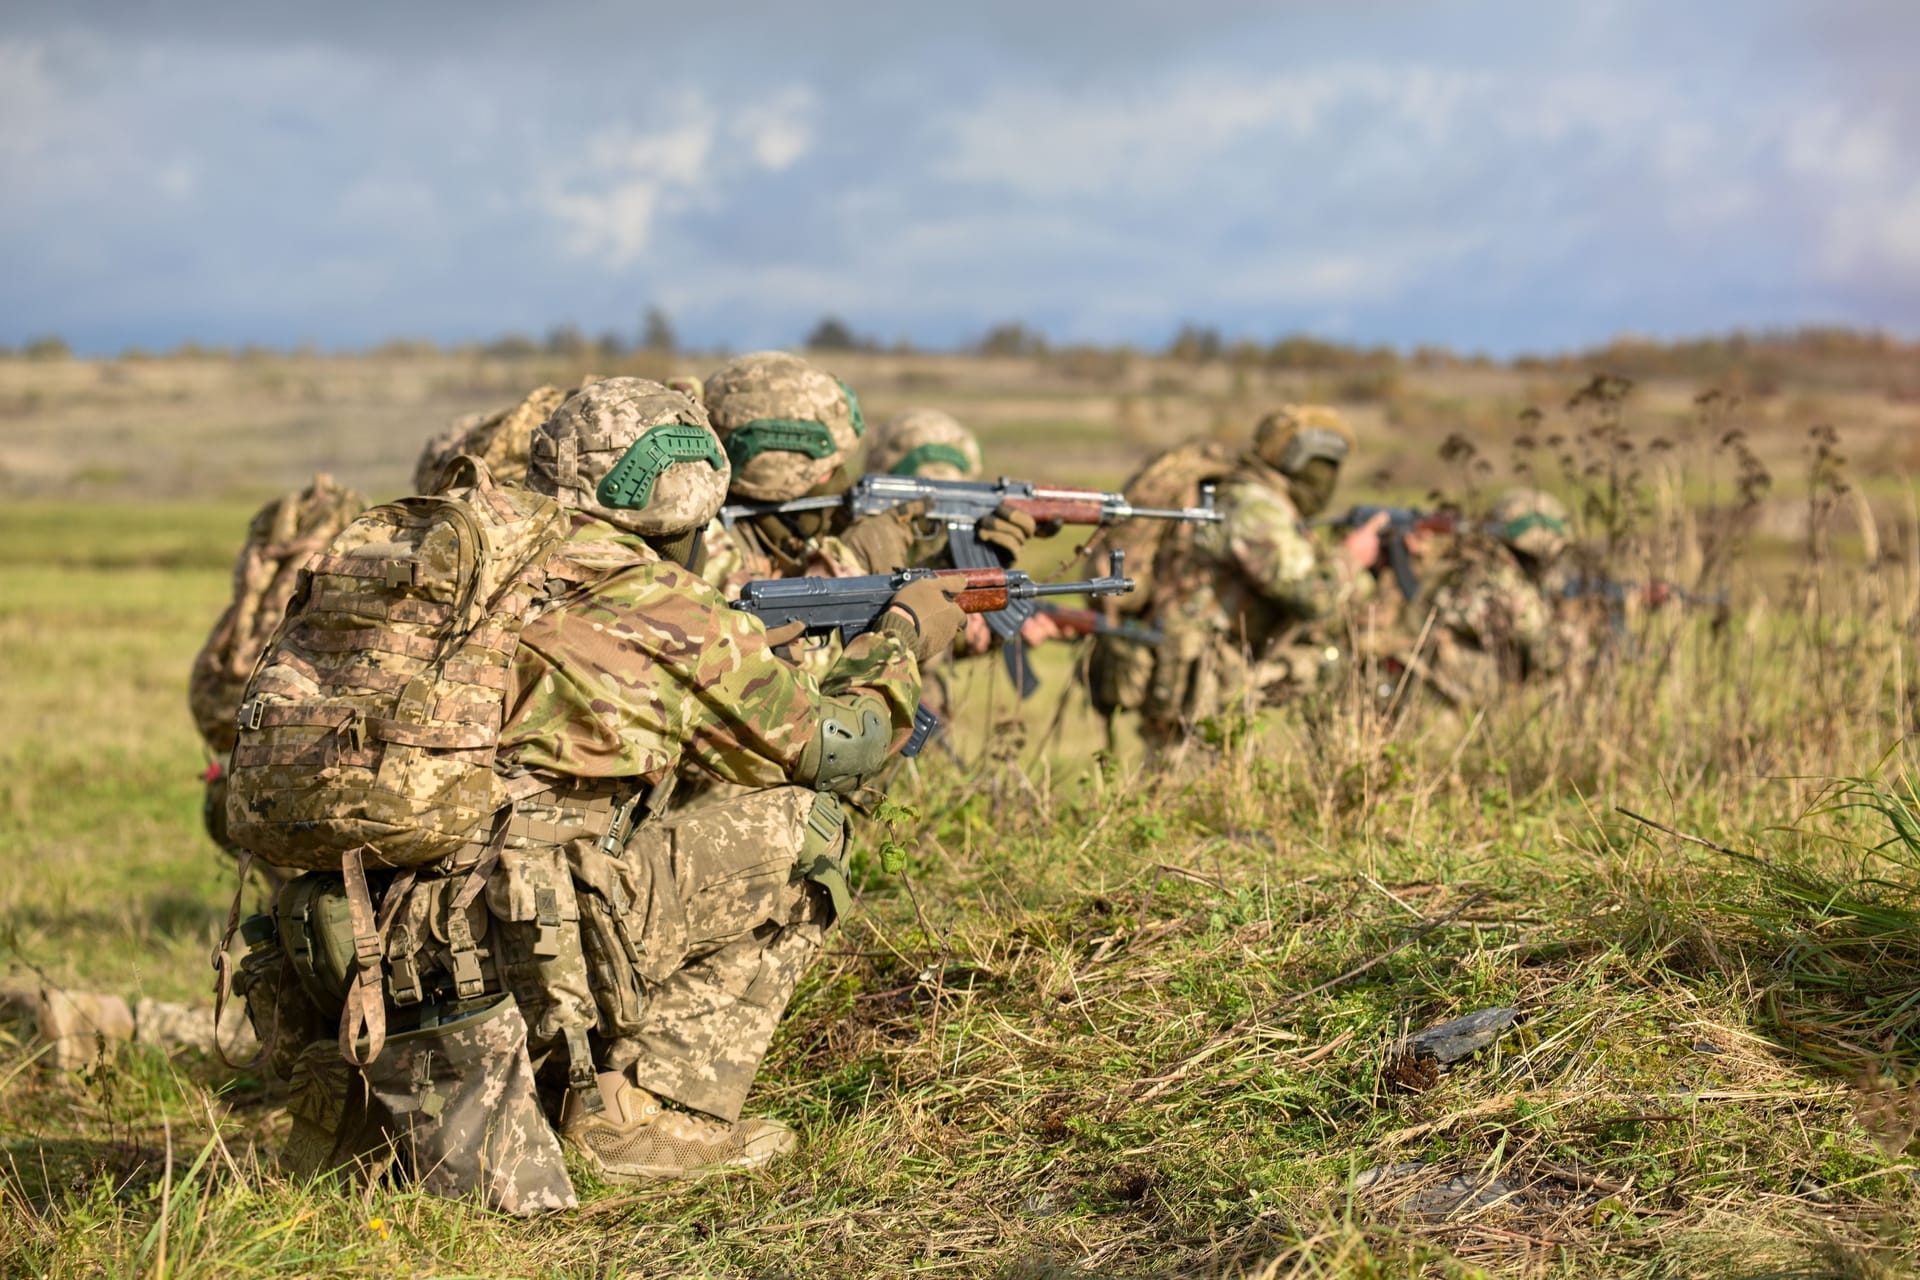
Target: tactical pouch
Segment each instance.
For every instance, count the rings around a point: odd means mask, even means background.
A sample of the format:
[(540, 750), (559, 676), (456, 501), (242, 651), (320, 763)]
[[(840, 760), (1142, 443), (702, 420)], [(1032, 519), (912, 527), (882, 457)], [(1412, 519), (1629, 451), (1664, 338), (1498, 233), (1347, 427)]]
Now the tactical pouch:
[(494, 917), (498, 968), (503, 986), (513, 994), (525, 1014), (536, 1050), (543, 1050), (566, 1036), (567, 1028), (585, 1029), (593, 1024), (595, 1005), (586, 958), (583, 954), (581, 913), (564, 849), (552, 844), (534, 843), (511, 836), (484, 894), (489, 913)]
[(344, 1002), (354, 961), (354, 936), (343, 876), (333, 873), (308, 873), (290, 880), (281, 891), (275, 913), (281, 948), (286, 964), (311, 1003), (330, 1016), (337, 1017)]
[(273, 1077), (284, 1080), (291, 1078), (297, 1058), (311, 1042), (327, 1034), (330, 1022), (309, 996), (281, 949), (273, 920), (256, 915), (243, 926), (243, 935), (251, 945), (234, 981), (234, 992), (244, 1001), (248, 1020), (263, 1049), (263, 1065)]

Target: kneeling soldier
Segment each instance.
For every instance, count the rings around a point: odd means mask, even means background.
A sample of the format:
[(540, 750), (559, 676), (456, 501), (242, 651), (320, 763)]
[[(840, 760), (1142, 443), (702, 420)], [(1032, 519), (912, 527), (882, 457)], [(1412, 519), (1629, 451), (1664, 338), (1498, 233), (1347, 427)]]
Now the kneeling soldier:
[[(625, 377), (596, 383), (563, 403), (533, 439), (529, 488), (560, 504), (561, 535), (539, 566), (511, 577), (533, 593), (516, 644), (487, 641), (512, 656), (496, 678), (467, 662), (412, 676), (409, 691), (429, 677), (500, 689), (492, 793), (512, 802), (487, 816), (466, 844), (430, 863), (408, 858), (398, 840), (322, 857), (296, 811), (312, 738), (289, 737), (290, 726), (332, 725), (325, 701), (283, 706), (277, 690), (387, 689), (386, 654), (434, 649), (364, 622), (438, 616), (417, 596), (369, 604), (370, 594), (432, 576), (456, 558), (430, 542), (401, 570), (388, 540), (318, 560), (309, 605), (322, 611), (363, 583), (353, 628), (294, 622), (249, 689), (235, 768), (233, 829), (268, 860), (344, 870), (302, 876), (281, 896), (274, 925), (255, 924), (242, 983), (256, 1022), (293, 1078), (290, 1165), (297, 1171), (336, 1167), (392, 1147), (432, 1191), (473, 1192), (510, 1213), (570, 1206), (574, 1198), (547, 1118), (560, 1089), (561, 1137), (607, 1178), (676, 1177), (760, 1164), (794, 1145), (783, 1125), (739, 1116), (773, 1029), (846, 897), (843, 818), (834, 795), (875, 775), (909, 735), (919, 690), (918, 657), (947, 650), (963, 618), (941, 583), (919, 582), (818, 681), (781, 658), (757, 618), (733, 610), (682, 562), (727, 491), (729, 465), (698, 404), (655, 383)], [(366, 748), (468, 739), (354, 711), (325, 739), (345, 774), (366, 759), (391, 795), (423, 784)], [(684, 770), (756, 790), (685, 815), (661, 814), (673, 777)], [(438, 499), (525, 517), (533, 496), (490, 487), (484, 474)], [(472, 701), (440, 698), (432, 715), (486, 724)], [(342, 1011), (341, 1045), (315, 1042), (313, 1016)], [(444, 779), (473, 752), (432, 765)]]

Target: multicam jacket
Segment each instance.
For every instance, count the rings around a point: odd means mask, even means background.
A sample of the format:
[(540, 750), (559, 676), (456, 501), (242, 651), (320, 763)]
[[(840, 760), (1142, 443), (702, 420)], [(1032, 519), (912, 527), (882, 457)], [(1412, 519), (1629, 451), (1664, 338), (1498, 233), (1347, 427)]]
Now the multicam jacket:
[(1194, 552), (1167, 587), (1168, 609), (1162, 624), (1203, 626), (1259, 657), (1275, 637), (1292, 626), (1323, 620), (1371, 594), (1372, 576), (1350, 571), (1345, 561), (1316, 545), (1286, 491), (1284, 478), (1263, 467), (1246, 465), (1222, 483), (1215, 501), (1225, 520), (1196, 530)]
[(873, 572), (850, 547), (833, 535), (820, 535), (803, 539), (793, 535), (776, 540), (754, 522), (742, 522), (729, 529), (716, 517), (702, 534), (703, 558), (699, 567), (700, 576), (728, 600), (737, 599), (742, 586), (748, 581), (806, 576), (839, 577), (863, 576)]
[(920, 682), (913, 656), (898, 637), (876, 629), (853, 641), (819, 680), (774, 653), (757, 618), (728, 608), (714, 587), (683, 567), (660, 560), (640, 539), (584, 515), (575, 515), (573, 534), (559, 555), (612, 573), (527, 624), (514, 663), (515, 686), (501, 739), (502, 757), (526, 767), (583, 779), (637, 778), (651, 782), (680, 767), (725, 782), (761, 787), (783, 783), (816, 731), (817, 709), (824, 699), (876, 701), (894, 728), (896, 750), (910, 732)]

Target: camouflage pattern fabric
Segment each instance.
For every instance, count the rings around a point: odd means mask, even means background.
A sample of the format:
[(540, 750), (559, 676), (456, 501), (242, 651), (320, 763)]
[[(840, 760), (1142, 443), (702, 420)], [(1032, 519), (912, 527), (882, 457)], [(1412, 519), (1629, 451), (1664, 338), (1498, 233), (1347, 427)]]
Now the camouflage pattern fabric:
[(703, 559), (699, 568), (700, 577), (729, 601), (737, 599), (743, 585), (749, 581), (804, 576), (835, 577), (862, 576), (883, 570), (869, 568), (859, 555), (836, 535), (824, 534), (805, 539), (786, 537), (776, 540), (755, 522), (741, 522), (728, 530), (717, 518), (709, 523), (702, 537)]
[[(531, 436), (527, 483), (534, 491), (557, 499), (561, 504), (627, 530), (649, 536), (673, 535), (704, 527), (718, 511), (727, 493), (732, 471), (699, 403), (658, 383), (643, 378), (621, 377), (596, 382), (565, 401)], [(672, 461), (651, 478), (640, 506), (602, 504), (600, 486), (638, 443), (657, 428), (687, 428), (695, 443), (710, 446), (706, 458)]]
[(903, 411), (876, 427), (870, 437), (866, 465), (869, 472), (905, 474), (928, 479), (967, 480), (979, 478), (985, 466), (976, 436), (951, 415), (933, 408), (914, 408)]
[(645, 918), (635, 921), (645, 999), (640, 1020), (608, 1044), (606, 1068), (630, 1070), (640, 1087), (678, 1104), (729, 1121), (737, 1120), (772, 1033), (806, 970), (818, 956), (835, 915), (834, 896), (844, 894), (844, 834), (835, 808), (824, 822), (812, 790), (785, 786), (698, 807), (638, 831), (620, 861), (628, 890)]
[(1154, 652), (1154, 669), (1143, 699), (1143, 729), (1154, 738), (1176, 737), (1194, 724), (1237, 704), (1261, 705), (1300, 693), (1299, 663), (1277, 650), (1293, 642), (1302, 628), (1323, 621), (1372, 595), (1372, 576), (1349, 571), (1343, 559), (1313, 541), (1286, 491), (1285, 477), (1250, 459), (1220, 486), (1216, 503), (1226, 519), (1196, 531), (1191, 553), (1170, 558), (1158, 575), (1154, 622), (1166, 638)]
[(283, 1163), (296, 1178), (342, 1168), (370, 1178), (396, 1163), (430, 1193), (453, 1197), (474, 1195), (489, 1209), (518, 1216), (574, 1207), (577, 1202), (554, 1131), (539, 1106), (527, 1046), (527, 1028), (512, 1000), (504, 997), (489, 1009), (457, 1021), (395, 1035), (379, 1058), (359, 1071), (343, 1062), (330, 1042), (313, 1044), (297, 1065), (288, 1101), (295, 1125)]
[(798, 356), (782, 352), (758, 352), (739, 357), (707, 377), (704, 383), (704, 403), (712, 425), (723, 441), (738, 445), (733, 437), (765, 423), (799, 423), (826, 430), (822, 446), (830, 451), (814, 456), (794, 449), (778, 448), (735, 462), (734, 495), (752, 501), (786, 502), (809, 491), (848, 461), (859, 445), (864, 425), (852, 393), (830, 374)]
[[(652, 782), (681, 766), (721, 781), (768, 787), (784, 783), (815, 731), (820, 700), (875, 701), (893, 727), (895, 751), (909, 734), (920, 682), (913, 656), (897, 637), (878, 630), (855, 639), (821, 682), (773, 653), (758, 619), (726, 607), (721, 595), (688, 570), (654, 559), (611, 576), (546, 613), (524, 628), (514, 664), (514, 686), (501, 750), (520, 766), (573, 778), (628, 778)], [(619, 530), (583, 521), (575, 539), (618, 538)]]
[(599, 379), (588, 374), (577, 388), (563, 389), (548, 384), (534, 389), (516, 405), (494, 411), (462, 416), (427, 441), (416, 463), (413, 477), (414, 493), (437, 493), (448, 464), (461, 455), (479, 456), (498, 483), (520, 486), (527, 482), (531, 437), (564, 402)]
[(331, 870), (362, 849), (369, 866), (419, 866), (453, 852), (505, 798), (493, 767), (516, 635), (549, 577), (549, 556), (569, 524), (560, 506), (525, 490), (494, 485), (478, 463), (462, 459), (453, 470), (464, 482), (440, 495), (411, 497), (364, 512), (309, 563), (310, 583), (245, 689), (228, 791), (228, 832), (239, 844), (275, 865)]
[(303, 490), (288, 493), (262, 507), (251, 519), (245, 542), (233, 568), (231, 600), (194, 659), (189, 685), (189, 707), (211, 753), (224, 757), (235, 744), (235, 716), (247, 681), (297, 591), (301, 569), (368, 506), (364, 497), (321, 473)]
[(1504, 684), (1556, 675), (1568, 667), (1569, 645), (1549, 599), (1512, 552), (1491, 537), (1463, 533), (1444, 550), (1424, 576), (1428, 584), (1418, 602), (1403, 615), (1409, 646), (1431, 616), (1430, 650), (1421, 656), (1430, 689), (1454, 705), (1483, 705), (1497, 697)]

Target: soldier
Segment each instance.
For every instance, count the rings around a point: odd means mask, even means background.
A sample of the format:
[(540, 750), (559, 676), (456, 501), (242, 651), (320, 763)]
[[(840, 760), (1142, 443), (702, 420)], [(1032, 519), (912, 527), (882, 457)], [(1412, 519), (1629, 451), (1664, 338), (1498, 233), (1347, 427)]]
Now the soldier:
[[(845, 492), (852, 481), (851, 461), (866, 430), (858, 399), (844, 383), (805, 360), (787, 353), (763, 352), (740, 357), (709, 376), (704, 385), (704, 404), (735, 468), (730, 498), (743, 502), (775, 503)], [(929, 528), (909, 505), (849, 522), (840, 509), (757, 516), (724, 529), (717, 522), (707, 528), (704, 577), (731, 597), (746, 580), (798, 576), (858, 576), (911, 566), (948, 564), (943, 533)], [(1016, 556), (1035, 526), (1023, 513), (1004, 509), (979, 525), (978, 537)]]
[(1163, 633), (1142, 707), (1142, 735), (1154, 749), (1182, 740), (1202, 721), (1236, 704), (1276, 702), (1318, 682), (1325, 648), (1296, 644), (1308, 628), (1371, 596), (1373, 580), (1368, 571), (1379, 557), (1380, 518), (1348, 534), (1338, 548), (1326, 549), (1313, 542), (1303, 522), (1326, 509), (1355, 436), (1337, 412), (1320, 406), (1290, 406), (1261, 419), (1250, 447), (1216, 491), (1224, 522), (1196, 530), (1191, 549), (1156, 569), (1153, 623)]
[(869, 445), (867, 471), (935, 479), (976, 480), (983, 474), (982, 452), (975, 436), (954, 417), (936, 408), (913, 408), (896, 415), (875, 429)]
[[(875, 429), (869, 443), (867, 471), (942, 480), (977, 480), (985, 473), (982, 450), (975, 434), (951, 415), (934, 408), (912, 408), (899, 413)], [(1017, 556), (1027, 537), (1039, 531), (1037, 526), (1018, 511), (1008, 510), (996, 513), (982, 538)], [(991, 652), (998, 646), (983, 615), (969, 614), (953, 657), (975, 657)], [(1063, 633), (1049, 615), (1037, 612), (1021, 626), (1021, 641), (1029, 648), (1063, 638)], [(946, 721), (951, 699), (943, 677), (925, 672), (928, 676), (923, 695), (926, 705)]]
[(1453, 536), (1414, 532), (1407, 543), (1424, 580), (1420, 596), (1403, 614), (1403, 653), (1409, 653), (1421, 630), (1429, 633), (1426, 648), (1403, 660), (1432, 692), (1457, 709), (1468, 709), (1491, 702), (1505, 685), (1557, 675), (1568, 667), (1569, 641), (1557, 621), (1547, 585), (1570, 541), (1566, 509), (1551, 496), (1531, 489), (1514, 489), (1499, 498), (1484, 528), (1461, 527)]
[[(571, 532), (548, 562), (563, 592), (525, 625), (513, 660), (496, 770), (523, 799), (494, 837), (449, 861), (476, 871), (396, 877), (382, 906), (386, 1016), (405, 1030), (357, 1074), (327, 1041), (294, 1052), (289, 1164), (296, 1173), (338, 1166), (396, 1139), (429, 1190), (481, 1193), (493, 1206), (520, 1213), (571, 1205), (574, 1196), (533, 1093), (529, 1050), (566, 1070), (560, 1137), (609, 1180), (687, 1176), (760, 1165), (795, 1145), (784, 1125), (739, 1115), (774, 1027), (846, 899), (843, 817), (834, 796), (876, 775), (910, 731), (921, 658), (949, 647), (963, 616), (939, 584), (914, 583), (875, 629), (849, 644), (822, 682), (776, 656), (774, 637), (679, 563), (725, 496), (730, 469), (699, 405), (651, 381), (623, 377), (593, 384), (563, 403), (532, 441), (529, 487), (571, 510)], [(303, 877), (282, 895), (279, 958), (294, 973), (340, 951), (337, 877)], [(753, 788), (749, 794), (683, 817), (650, 819), (681, 770)], [(256, 1027), (273, 1027), (276, 1003), (336, 997), (344, 981), (268, 982), (265, 964), (246, 989)], [(483, 873), (483, 891), (461, 919), (463, 877)]]

